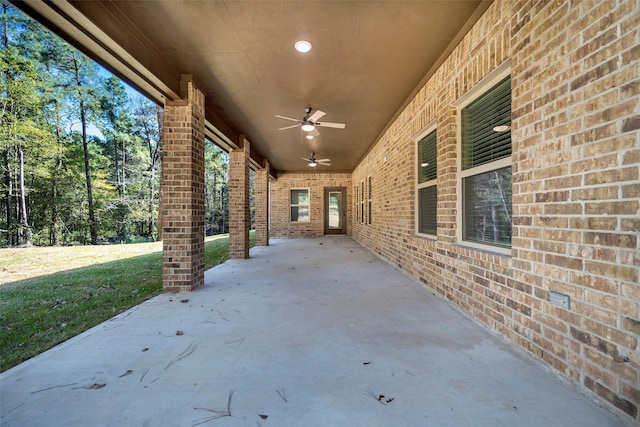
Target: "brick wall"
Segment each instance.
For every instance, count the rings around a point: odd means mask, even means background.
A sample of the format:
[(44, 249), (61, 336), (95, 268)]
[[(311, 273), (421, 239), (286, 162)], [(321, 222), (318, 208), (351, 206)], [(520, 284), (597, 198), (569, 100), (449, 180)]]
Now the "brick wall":
[[(639, 73), (640, 7), (637, 1), (528, 1), (496, 0), (353, 172), (353, 185), (373, 177), (373, 224), (352, 223), (354, 237), (422, 283), (544, 362), (553, 370), (596, 395), (623, 419), (640, 421), (640, 356), (639, 339), (640, 271), (640, 84)], [(458, 165), (459, 149), (456, 101), (504, 62), (510, 61), (512, 84), (513, 233), (511, 256), (473, 249), (458, 241), (459, 222)], [(415, 236), (415, 135), (434, 120), (437, 126), (438, 186), (437, 239)], [(568, 311), (549, 302), (550, 290), (571, 296), (571, 306)], [(349, 203), (354, 216), (355, 203)]]
[(250, 218), (249, 195), (249, 171), (250, 143), (243, 137), (241, 137), (240, 148), (231, 151), (229, 161), (229, 257), (243, 259), (249, 258), (249, 238)]
[[(345, 173), (283, 173), (278, 175), (278, 179), (271, 182), (271, 217), (270, 236), (275, 237), (318, 237), (324, 235), (324, 187), (346, 187), (347, 193), (347, 206), (350, 206), (351, 194), (351, 174)], [(290, 188), (310, 188), (310, 222), (290, 222)], [(347, 234), (351, 235), (351, 210), (347, 208)]]
[(255, 220), (254, 224), (256, 243), (257, 246), (267, 246), (269, 243), (269, 182), (270, 166), (268, 161), (265, 161), (264, 168), (255, 171)]
[(203, 285), (204, 281), (204, 94), (192, 82), (188, 82), (185, 100), (165, 103), (164, 112), (163, 154), (162, 163), (162, 190), (163, 282), (164, 291), (188, 291)]

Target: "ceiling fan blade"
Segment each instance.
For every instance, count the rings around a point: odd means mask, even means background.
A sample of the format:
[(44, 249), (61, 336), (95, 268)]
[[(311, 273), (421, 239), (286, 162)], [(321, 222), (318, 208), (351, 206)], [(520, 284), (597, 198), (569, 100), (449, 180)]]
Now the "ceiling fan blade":
[(309, 121), (314, 122), (318, 120), (325, 115), (326, 115), (326, 113), (320, 110), (316, 110), (309, 118)]
[(335, 128), (344, 129), (346, 125), (341, 123), (323, 122), (317, 122), (316, 121), (315, 126), (324, 127)]
[(319, 160), (315, 160), (319, 163), (328, 162), (332, 161), (329, 159), (321, 159)]
[(320, 165), (327, 166), (331, 166), (331, 163), (319, 163), (321, 162), (317, 163)]
[(276, 118), (279, 118), (292, 121), (300, 122), (301, 120), (288, 117), (279, 115), (275, 115)]
[(303, 158), (302, 159), (308, 162), (309, 162), (313, 161), (311, 159)]
[(293, 128), (301, 126), (301, 124), (297, 124), (295, 125), (288, 126), (286, 127), (278, 128), (278, 130), (284, 130)]

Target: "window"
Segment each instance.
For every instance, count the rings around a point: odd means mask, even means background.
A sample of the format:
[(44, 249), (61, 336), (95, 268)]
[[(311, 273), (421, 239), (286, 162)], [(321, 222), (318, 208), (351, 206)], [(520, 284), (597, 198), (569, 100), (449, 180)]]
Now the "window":
[(365, 194), (364, 181), (361, 181), (360, 196), (361, 194), (360, 203), (360, 211), (361, 215), (360, 222), (365, 225), (365, 203), (364, 205)]
[(437, 235), (437, 134), (434, 126), (430, 126), (418, 136), (417, 147), (417, 164), (416, 207), (416, 230), (418, 234), (423, 234), (433, 236)]
[(356, 217), (356, 222), (360, 222), (360, 215), (358, 193), (359, 195), (358, 189), (358, 185), (355, 185), (354, 188), (354, 192), (355, 196), (354, 199), (356, 207), (356, 212), (355, 219)]
[(460, 175), (462, 199), (462, 240), (474, 244), (489, 245), (507, 250), (511, 247), (512, 215), (511, 144), (511, 81), (508, 75), (487, 91), (464, 106), (461, 111), (461, 171)]
[(290, 222), (310, 222), (309, 194), (309, 189), (290, 189)]
[(372, 223), (372, 177), (370, 176), (369, 175), (367, 184), (368, 190), (368, 224), (371, 225)]

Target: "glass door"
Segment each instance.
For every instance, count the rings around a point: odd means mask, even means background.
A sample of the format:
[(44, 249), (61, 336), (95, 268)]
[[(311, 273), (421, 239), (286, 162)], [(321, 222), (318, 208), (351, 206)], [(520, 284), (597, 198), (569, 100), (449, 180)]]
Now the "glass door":
[(346, 188), (342, 187), (335, 188), (325, 188), (325, 234), (346, 234)]

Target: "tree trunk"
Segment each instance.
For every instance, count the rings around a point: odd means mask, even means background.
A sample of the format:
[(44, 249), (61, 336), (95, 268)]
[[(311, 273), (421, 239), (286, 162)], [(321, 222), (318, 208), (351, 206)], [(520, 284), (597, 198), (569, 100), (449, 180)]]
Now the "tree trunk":
[(113, 146), (114, 152), (114, 163), (116, 182), (116, 186), (121, 203), (124, 199), (124, 193), (122, 185), (122, 180), (120, 166), (120, 161), (118, 152), (119, 148), (118, 142), (118, 138), (114, 136)]
[(50, 236), (50, 245), (55, 246), (59, 245), (58, 227), (59, 217), (58, 205), (59, 203), (59, 191), (58, 186), (59, 180), (59, 176), (61, 172), (63, 163), (61, 154), (59, 152), (56, 162), (55, 171), (51, 185), (51, 213)]
[[(12, 197), (12, 181), (10, 159), (10, 151), (8, 141), (7, 146), (5, 151), (4, 162), (5, 206), (6, 220), (7, 246), (13, 246), (15, 242), (13, 238), (13, 224), (12, 205), (11, 201)], [(2, 19), (3, 29), (2, 45), (5, 50), (7, 49), (9, 44), (8, 37), (9, 32), (7, 27), (8, 19)], [(7, 16), (8, 5), (3, 3), (2, 6), (2, 12), (3, 16)], [(8, 69), (2, 69), (6, 79), (9, 79)], [(5, 94), (9, 97), (10, 97), (10, 94)]]
[(227, 225), (226, 224), (226, 216), (225, 211), (226, 205), (225, 200), (226, 196), (225, 192), (226, 188), (226, 185), (223, 185), (221, 192), (221, 208), (222, 216), (221, 233), (223, 234), (227, 232), (226, 229)]
[(5, 206), (6, 218), (7, 240), (7, 245), (12, 246), (15, 244), (13, 232), (13, 210), (11, 201), (13, 196), (12, 191), (12, 182), (9, 147), (6, 148), (4, 159), (4, 166), (5, 172), (4, 176), (5, 186)]
[[(58, 208), (57, 210), (58, 189), (58, 185), (57, 178), (58, 177), (54, 176), (51, 183), (51, 212), (49, 232), (49, 244), (52, 246), (57, 246), (59, 243), (57, 230)], [(56, 168), (56, 172), (60, 170), (58, 166), (62, 162), (58, 159)]]
[(61, 146), (62, 144), (62, 139), (60, 129), (60, 121), (59, 123), (60, 116), (57, 109), (58, 105), (56, 102), (56, 116), (55, 129), (56, 141), (58, 148), (56, 163), (51, 185), (51, 213), (50, 236), (50, 245), (56, 246), (59, 244), (58, 229), (59, 213), (58, 209), (59, 197), (58, 185), (63, 164), (63, 155)]
[(124, 199), (126, 192), (126, 152), (124, 144), (124, 140), (120, 142), (121, 160), (121, 168), (120, 166), (121, 174), (121, 180), (120, 184), (121, 188), (121, 202), (124, 203)]
[(86, 130), (86, 114), (84, 110), (84, 104), (81, 100), (80, 105), (80, 109), (82, 132), (82, 137), (84, 156), (85, 175), (86, 181), (88, 202), (91, 243), (93, 245), (97, 245), (97, 226), (95, 218), (95, 213), (93, 201), (91, 173), (90, 160), (87, 137)]
[(20, 169), (19, 171), (20, 175), (20, 191), (21, 213), (21, 227), (25, 234), (25, 246), (32, 246), (32, 232), (28, 222), (27, 212), (26, 205), (26, 190), (24, 182), (24, 155), (21, 147), (17, 150), (19, 151)]
[(218, 176), (217, 170), (213, 170), (213, 189), (212, 193), (211, 212), (211, 216), (210, 223), (213, 230), (213, 234), (218, 234), (216, 223), (216, 219), (217, 197), (217, 174)]
[(148, 186), (149, 191), (148, 210), (148, 236), (153, 237), (153, 231), (154, 219), (153, 215), (154, 205), (154, 193), (155, 171), (155, 166), (153, 161), (150, 166), (150, 176)]
[(78, 94), (80, 115), (81, 123), (84, 158), (85, 174), (87, 191), (89, 215), (89, 221), (91, 244), (93, 245), (97, 244), (97, 226), (93, 201), (91, 174), (90, 159), (87, 137), (87, 132), (86, 107), (83, 99), (83, 95), (81, 90), (82, 84), (80, 79), (78, 63), (74, 53), (73, 61)]

